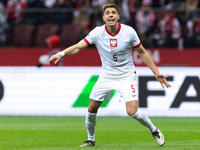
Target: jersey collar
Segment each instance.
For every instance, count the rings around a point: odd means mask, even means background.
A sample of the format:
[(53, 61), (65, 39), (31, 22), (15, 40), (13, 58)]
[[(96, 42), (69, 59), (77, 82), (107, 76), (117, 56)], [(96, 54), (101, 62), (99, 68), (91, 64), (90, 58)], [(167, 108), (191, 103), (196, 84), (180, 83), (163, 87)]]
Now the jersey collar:
[(107, 25), (105, 25), (105, 29), (108, 34), (114, 37), (114, 36), (118, 34), (121, 28), (121, 24), (119, 22), (118, 24), (118, 28), (117, 32), (113, 35), (108, 31)]

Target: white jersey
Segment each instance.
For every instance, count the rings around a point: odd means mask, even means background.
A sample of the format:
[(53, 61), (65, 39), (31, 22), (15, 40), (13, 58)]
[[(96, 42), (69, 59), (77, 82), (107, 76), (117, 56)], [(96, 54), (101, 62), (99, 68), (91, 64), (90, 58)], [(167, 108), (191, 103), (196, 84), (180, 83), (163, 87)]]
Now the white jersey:
[(100, 56), (102, 64), (102, 69), (101, 76), (114, 79), (128, 77), (134, 74), (135, 70), (135, 68), (132, 57), (132, 51), (133, 47), (135, 48), (139, 47), (141, 43), (137, 34), (133, 28), (129, 26), (122, 24), (118, 23), (118, 30), (115, 35), (111, 35), (108, 30), (106, 25), (100, 26), (102, 27), (97, 27), (90, 32), (84, 40), (88, 45), (93, 44), (95, 44)]

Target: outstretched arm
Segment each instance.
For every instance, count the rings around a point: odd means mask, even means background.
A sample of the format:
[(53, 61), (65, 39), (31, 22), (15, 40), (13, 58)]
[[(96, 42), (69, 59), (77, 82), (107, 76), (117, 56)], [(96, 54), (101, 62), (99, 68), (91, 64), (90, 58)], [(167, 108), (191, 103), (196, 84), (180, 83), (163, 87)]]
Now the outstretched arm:
[(151, 69), (154, 74), (156, 79), (160, 82), (162, 87), (164, 88), (164, 84), (167, 88), (170, 87), (172, 86), (167, 82), (166, 78), (168, 77), (166, 76), (165, 75), (160, 73), (157, 68), (153, 61), (147, 52), (142, 45), (142, 44), (137, 48), (136, 49), (136, 50), (139, 54), (140, 56), (148, 67)]
[(61, 57), (65, 56), (69, 56), (77, 54), (79, 51), (87, 47), (88, 46), (86, 42), (83, 40), (81, 40), (81, 41), (74, 45), (69, 47), (58, 53), (51, 56), (48, 62), (49, 62), (49, 65), (52, 65), (52, 61), (55, 60), (56, 60), (55, 63), (56, 64), (61, 58)]

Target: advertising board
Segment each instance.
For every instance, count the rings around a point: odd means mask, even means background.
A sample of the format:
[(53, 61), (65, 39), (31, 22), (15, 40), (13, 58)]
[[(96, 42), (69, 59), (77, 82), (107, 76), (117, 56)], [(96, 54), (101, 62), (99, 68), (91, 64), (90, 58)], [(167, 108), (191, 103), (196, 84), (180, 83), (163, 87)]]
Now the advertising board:
[[(200, 51), (197, 47), (196, 49), (186, 49), (182, 50), (176, 49), (146, 49), (152, 59), (157, 66), (181, 66), (200, 67), (200, 61), (199, 57), (200, 55)], [(36, 66), (41, 55), (48, 54), (48, 50), (44, 48), (1, 48), (0, 53), (1, 58), (0, 65), (1, 66)], [(64, 57), (63, 60), (63, 66), (85, 66), (89, 67), (92, 66), (101, 66), (101, 61), (98, 52), (95, 48), (88, 48), (81, 50), (78, 54), (68, 57)], [(135, 66), (146, 66), (146, 65), (135, 50), (133, 50), (132, 55)]]
[[(93, 86), (97, 80), (98, 76), (101, 71), (101, 67), (40, 67), (42, 68), (34, 67), (0, 67), (0, 115), (47, 115), (85, 116), (89, 102), (89, 95)], [(200, 67), (158, 67), (160, 72), (168, 76), (167, 80), (171, 84), (171, 88), (163, 88), (155, 78), (149, 67), (136, 67), (139, 92), (139, 108), (145, 112), (150, 116), (200, 116)], [(103, 116), (127, 116), (124, 102), (119, 102), (119, 95), (117, 92), (113, 92), (111, 99), (103, 102), (101, 107), (100, 107), (98, 115)]]

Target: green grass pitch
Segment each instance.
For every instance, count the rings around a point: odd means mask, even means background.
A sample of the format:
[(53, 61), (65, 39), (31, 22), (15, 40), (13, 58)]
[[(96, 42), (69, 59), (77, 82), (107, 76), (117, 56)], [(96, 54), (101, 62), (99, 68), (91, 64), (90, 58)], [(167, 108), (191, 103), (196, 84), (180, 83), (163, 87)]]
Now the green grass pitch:
[(68, 117), (64, 116), (60, 117), (56, 116), (0, 116), (0, 150), (82, 150), (80, 149), (87, 150), (152, 150), (156, 149), (169, 150), (200, 150), (200, 118), (170, 117), (150, 117), (155, 126), (159, 127), (165, 136), (166, 140), (165, 145), (161, 147), (157, 145), (156, 141), (149, 132), (148, 129), (139, 124), (137, 121), (129, 117), (97, 117), (96, 134), (96, 147), (88, 147), (78, 148), (87, 139), (87, 135), (85, 127), (85, 117)]

